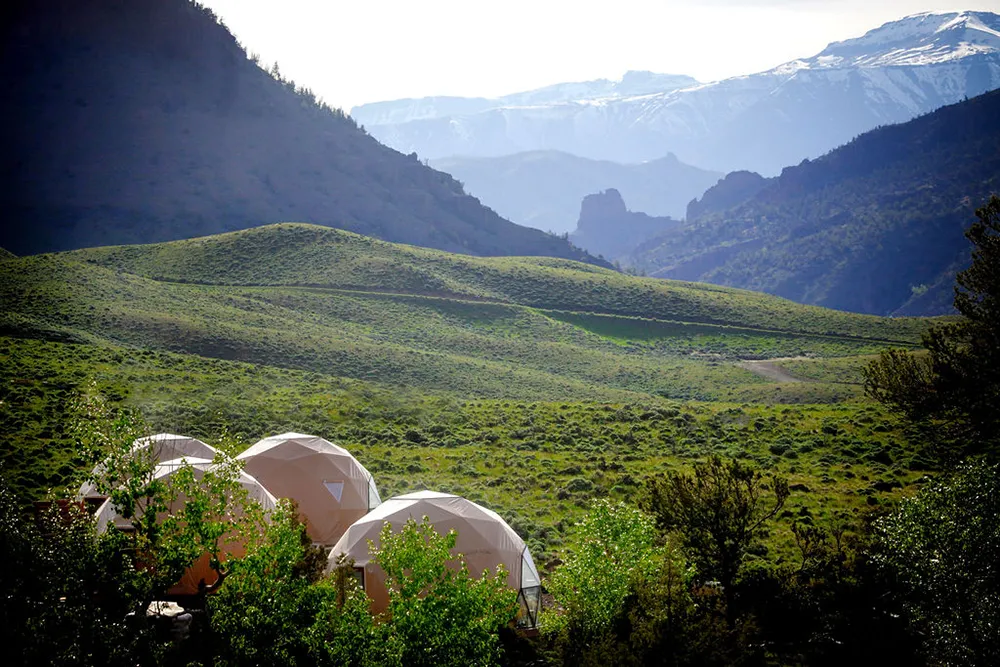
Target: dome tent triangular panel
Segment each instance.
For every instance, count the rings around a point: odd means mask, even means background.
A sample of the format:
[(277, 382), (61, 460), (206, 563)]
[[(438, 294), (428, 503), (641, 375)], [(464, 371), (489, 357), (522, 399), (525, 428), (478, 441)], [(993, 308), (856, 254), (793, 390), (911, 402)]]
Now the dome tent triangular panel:
[[(211, 460), (216, 456), (217, 450), (198, 439), (185, 436), (166, 433), (157, 434), (136, 439), (133, 443), (131, 449), (134, 455), (142, 454), (150, 457), (151, 462), (157, 464), (185, 457)], [(96, 490), (94, 484), (88, 481), (81, 486), (77, 494), (79, 499), (100, 498), (105, 496)], [(103, 469), (105, 464), (101, 463), (93, 469), (95, 474), (99, 474)]]
[(295, 433), (286, 433), (262, 439), (236, 457), (244, 463), (244, 469), (259, 480), (275, 497), (294, 499), (306, 523), (308, 533), (314, 542), (327, 546), (333, 545), (354, 521), (367, 514), (369, 510), (381, 503), (372, 475), (346, 450), (318, 436)]
[[(178, 583), (167, 592), (172, 595), (192, 595), (199, 593), (199, 584), (202, 580), (207, 584), (214, 582), (217, 575), (211, 568), (208, 555), (204, 555), (187, 569)], [(170, 478), (186, 464), (192, 466), (195, 479), (200, 481), (207, 472), (213, 472), (219, 465), (210, 460), (192, 457), (184, 457), (159, 463), (153, 471), (153, 478), (170, 484)], [(236, 481), (247, 493), (249, 500), (259, 503), (267, 513), (271, 511), (277, 506), (277, 499), (258, 481), (244, 471), (240, 471)], [(132, 528), (131, 522), (120, 515), (109, 498), (95, 511), (95, 516), (98, 532), (104, 532), (110, 527), (127, 530)], [(245, 545), (231, 540), (223, 543), (223, 551), (231, 552), (235, 557), (242, 557), (245, 553)], [(185, 495), (179, 493), (166, 510), (171, 513), (180, 511), (186, 501)]]
[(422, 491), (389, 498), (374, 510), (354, 523), (331, 550), (327, 570), (333, 571), (341, 554), (353, 560), (356, 568), (364, 571), (364, 588), (372, 602), (372, 612), (379, 613), (386, 610), (389, 602), (384, 573), (371, 557), (368, 546), (369, 541), (378, 546), (383, 525), (388, 521), (397, 533), (410, 518), (420, 522), (425, 515), (438, 533), (444, 535), (454, 528), (458, 534), (453, 554), (464, 554), (471, 576), (480, 577), (484, 571), (494, 574), (498, 565), (503, 564), (507, 571), (507, 585), (518, 591), (521, 605), (520, 625), (532, 627), (536, 624), (540, 594), (540, 581), (530, 553), (523, 540), (497, 513), (459, 496), (431, 491)]

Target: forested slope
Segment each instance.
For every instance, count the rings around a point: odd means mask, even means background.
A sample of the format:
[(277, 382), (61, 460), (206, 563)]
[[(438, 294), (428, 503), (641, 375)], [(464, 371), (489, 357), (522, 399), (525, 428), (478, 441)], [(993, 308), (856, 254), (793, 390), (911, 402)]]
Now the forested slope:
[(563, 240), (508, 222), (464, 192), (458, 181), (378, 143), (341, 112), (317, 102), (312, 92), (261, 69), (210, 11), (188, 0), (55, 0), (43, 3), (17, 0), (5, 8), (0, 76), (5, 84), (0, 129), (0, 201), (6, 221), (0, 229), (0, 245), (21, 254), (121, 243), (140, 243), (192, 237), (282, 221), (302, 221), (342, 228), (386, 239), (480, 255), (520, 254), (588, 258)]
[(679, 233), (645, 245), (633, 261), (659, 277), (699, 280), (768, 292), (800, 302), (853, 311), (880, 314), (940, 314), (949, 312), (954, 273), (969, 262), (969, 245), (962, 233), (974, 220), (974, 210), (1000, 189), (1000, 92), (990, 92), (905, 123), (874, 130), (816, 160), (788, 168), (748, 200), (724, 212), (703, 215)]

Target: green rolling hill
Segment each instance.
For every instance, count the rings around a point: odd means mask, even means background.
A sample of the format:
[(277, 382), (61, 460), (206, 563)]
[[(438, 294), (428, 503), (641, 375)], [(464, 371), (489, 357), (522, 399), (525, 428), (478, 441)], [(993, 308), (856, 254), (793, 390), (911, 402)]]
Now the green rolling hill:
[(838, 356), (869, 353), (890, 343), (914, 346), (927, 322), (919, 319), (887, 319), (820, 309), (756, 293), (705, 285), (637, 278), (583, 264), (548, 258), (479, 258), (393, 244), (319, 226), (284, 224), (192, 240), (141, 246), (108, 247), (15, 259), (0, 265), (0, 304), (4, 329), (13, 335), (123, 345), (314, 372), (424, 390), (494, 398), (626, 400), (643, 396), (712, 400), (750, 398), (765, 380), (732, 362), (741, 359), (809, 355)]
[[(107, 247), (0, 261), (0, 472), (29, 497), (71, 481), (80, 468), (71, 427), (71, 398), (92, 385), (114, 402), (139, 407), (154, 429), (214, 438), (226, 428), (246, 442), (288, 429), (319, 433), (342, 442), (376, 470), (387, 494), (432, 486), (480, 499), (526, 526), (542, 553), (558, 546), (560, 518), (576, 516), (593, 494), (626, 494), (654, 467), (720, 450), (778, 466), (819, 489), (808, 502), (857, 506), (864, 483), (831, 464), (863, 466), (868, 475), (883, 474), (886, 457), (908, 461), (880, 410), (861, 400), (858, 369), (865, 358), (890, 344), (916, 346), (929, 320), (880, 318), (802, 306), (780, 298), (723, 287), (632, 277), (585, 264), (547, 258), (480, 258), (394, 244), (318, 226), (283, 224), (197, 239), (152, 245)], [(517, 514), (526, 479), (533, 502), (531, 514)], [(525, 477), (497, 475), (497, 471), (528, 465)], [(604, 456), (622, 460), (624, 468), (610, 473)], [(748, 360), (763, 360), (770, 375)]]
[(752, 292), (704, 284), (638, 278), (567, 260), (530, 257), (484, 258), (466, 256), (383, 242), (334, 229), (298, 224), (282, 224), (192, 240), (148, 245), (89, 249), (55, 256), (70, 261), (79, 261), (162, 282), (234, 286), (294, 286), (432, 296), (462, 300), (485, 301), (538, 308), (722, 325), (741, 326), (806, 334), (820, 334), (883, 341), (916, 342), (926, 323), (915, 318), (891, 319), (833, 311)]

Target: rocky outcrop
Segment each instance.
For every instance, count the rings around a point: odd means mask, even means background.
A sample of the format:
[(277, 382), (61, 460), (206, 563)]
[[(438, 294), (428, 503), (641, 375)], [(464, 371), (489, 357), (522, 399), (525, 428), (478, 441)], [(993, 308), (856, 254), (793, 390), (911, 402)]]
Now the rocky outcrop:
[(727, 210), (752, 198), (766, 186), (769, 180), (754, 172), (746, 171), (736, 171), (727, 175), (704, 193), (700, 199), (694, 199), (687, 205), (686, 219), (689, 223), (704, 215)]
[(639, 244), (677, 228), (681, 223), (669, 217), (654, 217), (641, 212), (629, 211), (618, 189), (611, 188), (602, 192), (585, 196), (582, 202), (577, 228), (570, 236), (573, 243), (593, 254), (601, 255), (610, 260), (620, 259), (626, 256)]

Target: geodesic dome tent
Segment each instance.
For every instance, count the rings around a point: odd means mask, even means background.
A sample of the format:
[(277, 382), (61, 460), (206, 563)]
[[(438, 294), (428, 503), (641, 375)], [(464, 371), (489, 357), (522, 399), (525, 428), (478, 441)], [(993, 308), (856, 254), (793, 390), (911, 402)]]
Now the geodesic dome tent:
[[(189, 457), (212, 460), (218, 452), (214, 448), (197, 439), (185, 436), (163, 433), (137, 439), (133, 442), (132, 449), (133, 453), (149, 453), (152, 461), (157, 464), (185, 457)], [(83, 500), (106, 497), (97, 491), (92, 483), (86, 481), (78, 491), (77, 497)], [(103, 463), (95, 467), (95, 473), (99, 472), (103, 467)]]
[(370, 556), (368, 544), (370, 539), (377, 547), (384, 522), (389, 522), (397, 533), (410, 517), (419, 522), (426, 516), (439, 534), (444, 535), (453, 529), (458, 533), (453, 555), (464, 554), (471, 576), (480, 577), (485, 569), (495, 575), (497, 565), (503, 564), (507, 570), (507, 585), (517, 591), (520, 608), (517, 626), (527, 628), (535, 627), (540, 606), (540, 577), (525, 542), (498, 514), (466, 499), (455, 495), (430, 491), (421, 491), (388, 499), (370, 513), (356, 521), (336, 544), (330, 554), (327, 571), (332, 572), (341, 553), (354, 560), (355, 570), (361, 577), (363, 587), (370, 599), (373, 614), (387, 610), (388, 598), (384, 573)]
[[(210, 566), (209, 558), (206, 553), (186, 571), (179, 582), (167, 592), (172, 595), (193, 595), (199, 593), (199, 583), (203, 580), (207, 586), (216, 581), (217, 576)], [(170, 479), (185, 463), (192, 466), (195, 479), (200, 481), (206, 472), (211, 472), (218, 467), (212, 460), (190, 457), (183, 457), (158, 464), (153, 472), (154, 479), (162, 480), (169, 485)], [(265, 511), (272, 511), (277, 505), (277, 500), (262, 484), (245, 472), (240, 472), (237, 482), (247, 493), (250, 500), (259, 503)], [(103, 532), (112, 527), (122, 530), (132, 530), (132, 523), (120, 515), (109, 497), (95, 513), (98, 533)], [(242, 557), (245, 553), (245, 545), (231, 540), (223, 544), (223, 551), (229, 551), (236, 557)], [(186, 498), (180, 492), (168, 508), (167, 512), (176, 512), (183, 508)]]
[(314, 542), (326, 546), (334, 545), (352, 523), (379, 505), (381, 501), (372, 475), (346, 450), (320, 437), (294, 433), (287, 433), (263, 439), (239, 455), (237, 459), (244, 463), (244, 469), (256, 478), (276, 497), (293, 499), (305, 520), (308, 534)]

